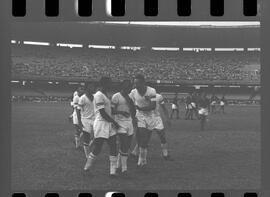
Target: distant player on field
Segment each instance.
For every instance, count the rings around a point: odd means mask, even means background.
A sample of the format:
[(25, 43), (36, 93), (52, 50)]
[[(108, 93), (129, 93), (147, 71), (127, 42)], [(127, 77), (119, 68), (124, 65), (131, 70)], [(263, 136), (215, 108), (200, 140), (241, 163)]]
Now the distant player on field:
[(179, 119), (179, 107), (177, 93), (175, 93), (175, 96), (172, 102), (172, 109), (170, 117), (170, 119), (173, 119), (173, 116), (176, 112), (176, 118)]
[[(103, 143), (107, 141), (109, 145), (110, 150), (110, 154), (109, 158), (110, 162), (110, 177), (116, 177), (117, 159), (117, 153), (116, 134), (115, 130), (118, 130), (120, 127), (118, 123), (112, 118), (111, 109), (111, 102), (107, 96), (107, 92), (111, 85), (111, 79), (108, 77), (102, 77), (99, 82), (100, 86), (100, 90), (94, 94), (94, 102), (95, 118), (93, 126), (94, 132), (93, 150), (91, 152), (88, 157), (85, 165), (84, 170), (88, 170), (92, 167), (93, 163), (96, 158), (100, 153), (102, 149)], [(116, 129), (112, 129), (113, 126)]]
[(151, 137), (151, 133), (158, 125), (154, 117), (154, 113), (156, 108), (156, 91), (154, 88), (147, 86), (145, 80), (144, 76), (139, 74), (140, 75), (136, 75), (134, 82), (135, 83), (135, 87), (136, 88), (131, 91), (130, 96), (135, 104), (137, 110), (136, 115), (137, 121), (138, 119), (138, 125), (137, 123), (138, 128), (136, 133), (137, 143), (139, 147), (139, 156), (137, 166), (141, 168), (145, 167), (147, 163), (147, 148)]
[(84, 91), (82, 86), (81, 86), (79, 87), (78, 87), (76, 91), (75, 91), (73, 95), (73, 99), (71, 103), (71, 105), (73, 108), (72, 120), (75, 130), (75, 147), (78, 148), (79, 148), (80, 144), (80, 136), (82, 132), (82, 128), (80, 127), (78, 118), (77, 114), (81, 112), (76, 111), (78, 110), (78, 104), (80, 96), (82, 95)]
[(119, 124), (120, 127), (116, 130), (116, 132), (119, 138), (120, 143), (119, 154), (118, 153), (117, 167), (118, 171), (123, 175), (127, 175), (127, 166), (128, 152), (130, 148), (131, 143), (133, 134), (134, 134), (134, 127), (133, 122), (135, 121), (136, 109), (134, 104), (132, 100), (129, 96), (132, 86), (132, 84), (130, 80), (124, 80), (121, 85), (121, 91), (116, 93), (112, 96), (112, 113), (114, 116), (115, 121)]
[(193, 109), (191, 102), (192, 101), (191, 98), (191, 94), (187, 95), (187, 96), (185, 100), (186, 111), (185, 116), (185, 120), (191, 120), (193, 116), (192, 113), (193, 113), (192, 111), (192, 107)]
[(224, 115), (225, 114), (225, 110), (226, 100), (224, 94), (222, 98), (221, 98), (219, 102), (220, 106), (220, 113), (221, 111)]
[(79, 99), (78, 105), (79, 105), (80, 114), (78, 114), (79, 125), (81, 125), (83, 133), (83, 145), (86, 158), (87, 158), (90, 152), (90, 147), (89, 149), (90, 143), (90, 141), (93, 137), (93, 125), (95, 117), (93, 101), (94, 97), (93, 95), (95, 90), (93, 85), (89, 84), (90, 85), (87, 85), (85, 92)]
[(210, 100), (210, 105), (211, 113), (216, 113), (216, 105), (218, 101), (218, 99), (216, 95), (214, 94), (213, 94)]
[(208, 115), (208, 108), (210, 103), (208, 98), (206, 97), (206, 93), (203, 92), (201, 95), (200, 99), (198, 101), (198, 113), (200, 117), (201, 132), (202, 131), (204, 131), (205, 127), (206, 120)]

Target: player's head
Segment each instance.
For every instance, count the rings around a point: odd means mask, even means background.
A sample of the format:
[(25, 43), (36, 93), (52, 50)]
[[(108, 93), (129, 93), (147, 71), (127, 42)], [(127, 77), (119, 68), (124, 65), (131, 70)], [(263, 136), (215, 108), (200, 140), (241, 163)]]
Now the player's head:
[(80, 86), (77, 88), (78, 96), (82, 96), (80, 95), (84, 94), (84, 87), (82, 86)]
[(127, 94), (131, 91), (132, 87), (132, 82), (129, 80), (123, 80), (121, 84), (121, 91)]
[(134, 82), (135, 88), (140, 89), (140, 88), (144, 88), (145, 86), (145, 79), (143, 75), (141, 74), (137, 74), (134, 79)]
[(101, 77), (101, 79), (99, 81), (99, 86), (102, 90), (106, 91), (110, 88), (112, 81), (110, 77)]
[(202, 92), (201, 95), (202, 98), (205, 98), (206, 96), (206, 92)]
[(95, 85), (92, 83), (87, 83), (86, 85), (85, 92), (88, 94), (94, 94), (95, 92)]

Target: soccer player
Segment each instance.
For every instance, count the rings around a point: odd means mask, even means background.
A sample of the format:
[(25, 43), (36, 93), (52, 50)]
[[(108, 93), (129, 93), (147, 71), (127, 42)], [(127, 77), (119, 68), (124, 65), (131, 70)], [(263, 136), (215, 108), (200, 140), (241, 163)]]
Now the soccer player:
[(174, 114), (175, 112), (178, 120), (179, 118), (179, 109), (178, 100), (177, 93), (175, 93), (175, 96), (172, 102), (172, 109), (170, 117), (172, 119)]
[(220, 110), (224, 115), (225, 113), (225, 108), (226, 100), (224, 94), (223, 96), (220, 100)]
[(90, 152), (90, 142), (93, 137), (93, 124), (95, 117), (93, 101), (94, 97), (93, 95), (95, 90), (93, 85), (92, 84), (88, 84), (86, 88), (85, 93), (79, 98), (79, 102), (78, 103), (80, 112), (78, 115), (79, 125), (81, 126), (83, 134), (82, 136), (83, 138), (83, 145), (86, 158), (87, 158)]
[(114, 118), (117, 123), (118, 123), (120, 127), (116, 130), (118, 137), (119, 135), (120, 147), (118, 157), (117, 166), (118, 172), (119, 170), (121, 174), (125, 176), (127, 173), (127, 166), (128, 152), (130, 148), (131, 143), (133, 134), (134, 134), (134, 127), (133, 122), (136, 121), (135, 114), (136, 116), (136, 109), (134, 104), (132, 100), (129, 96), (132, 86), (132, 84), (130, 80), (124, 80), (122, 83), (121, 87), (121, 91), (116, 93), (112, 96), (112, 112), (115, 116)]
[[(109, 158), (110, 162), (110, 177), (116, 177), (117, 159), (117, 151), (116, 134), (115, 130), (118, 130), (120, 127), (118, 123), (112, 118), (111, 109), (111, 103), (107, 95), (107, 91), (110, 89), (111, 79), (108, 77), (102, 77), (99, 82), (100, 88), (94, 95), (94, 99), (93, 103), (94, 103), (95, 118), (93, 126), (94, 133), (93, 150), (89, 153), (86, 164), (85, 163), (84, 170), (87, 171), (92, 167), (93, 163), (96, 158), (100, 153), (102, 149), (103, 143), (107, 141), (109, 145), (110, 150), (110, 154)], [(113, 126), (116, 129), (112, 129)]]
[(192, 112), (193, 107), (191, 103), (192, 99), (191, 101), (191, 94), (190, 94), (186, 97), (185, 102), (186, 108), (185, 119), (186, 120), (191, 120), (193, 116), (192, 113), (193, 115), (193, 110)]
[(131, 90), (130, 96), (135, 104), (137, 110), (136, 115), (137, 121), (138, 119), (136, 136), (139, 149), (139, 156), (137, 166), (141, 168), (143, 168), (146, 166), (147, 162), (146, 157), (147, 159), (147, 149), (149, 141), (151, 137), (151, 133), (156, 127), (157, 122), (156, 124), (154, 117), (154, 112), (156, 108), (156, 91), (154, 88), (147, 86), (145, 80), (144, 76), (139, 74), (135, 76), (135, 80), (134, 81), (135, 85), (135, 89)]
[(208, 108), (210, 103), (208, 98), (206, 97), (206, 93), (203, 92), (201, 96), (201, 97), (198, 102), (198, 106), (199, 110), (198, 111), (200, 118), (201, 131), (204, 131), (205, 127), (206, 120), (208, 115)]
[[(165, 129), (161, 115), (160, 111), (162, 111), (166, 119), (166, 124), (169, 128), (171, 125), (171, 123), (168, 111), (165, 105), (165, 103), (164, 99), (162, 95), (157, 93), (156, 96), (156, 108), (154, 113), (154, 117), (156, 124), (155, 128), (153, 130), (157, 132), (158, 135), (161, 142), (162, 156), (165, 160), (172, 160), (168, 152), (168, 146), (166, 138)], [(138, 153), (138, 145), (136, 145), (131, 153), (132, 157), (136, 158)]]
[(78, 110), (78, 104), (80, 96), (82, 95), (84, 91), (82, 86), (79, 86), (75, 92), (74, 91), (73, 97), (73, 101), (71, 102), (71, 106), (74, 108), (72, 116), (73, 123), (75, 130), (75, 147), (78, 148), (80, 147), (80, 136), (82, 132), (82, 129), (80, 125), (79, 126), (79, 122), (77, 114), (81, 112), (76, 111)]
[(210, 100), (210, 103), (211, 113), (216, 113), (216, 106), (218, 98), (217, 98), (215, 94), (213, 94)]

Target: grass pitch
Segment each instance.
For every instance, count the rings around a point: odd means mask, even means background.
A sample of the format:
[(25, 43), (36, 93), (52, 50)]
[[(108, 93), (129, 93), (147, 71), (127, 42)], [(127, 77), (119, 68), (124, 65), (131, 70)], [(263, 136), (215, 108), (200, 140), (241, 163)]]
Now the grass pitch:
[(121, 190), (136, 190), (179, 189), (183, 190), (198, 189), (260, 189), (260, 148), (260, 106), (230, 106), (226, 108), (226, 114), (210, 114), (206, 132), (199, 132), (199, 120), (183, 120), (183, 106), (180, 120), (173, 120), (171, 129), (166, 131), (170, 152), (175, 161), (164, 161), (161, 156), (160, 142), (157, 135), (153, 133), (149, 149), (148, 162), (148, 168), (146, 172), (142, 172), (136, 168), (136, 164), (133, 160), (128, 162), (130, 178), (109, 179), (108, 175), (109, 171), (108, 148), (105, 144), (101, 154), (96, 161), (94, 168), (91, 173), (82, 172), (85, 161), (83, 150), (75, 150), (73, 142), (73, 126), (66, 120), (72, 111), (68, 103), (12, 103), (12, 190), (19, 190)]

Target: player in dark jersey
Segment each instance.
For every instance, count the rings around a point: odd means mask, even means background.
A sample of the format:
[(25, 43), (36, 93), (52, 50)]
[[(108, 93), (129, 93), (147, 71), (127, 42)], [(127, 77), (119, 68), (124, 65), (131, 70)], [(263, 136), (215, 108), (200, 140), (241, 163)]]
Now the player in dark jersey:
[(190, 93), (186, 98), (185, 100), (186, 110), (185, 116), (185, 120), (187, 120), (191, 119), (192, 113), (191, 115), (192, 111), (191, 98), (191, 97)]
[(199, 109), (198, 111), (200, 118), (201, 131), (204, 131), (205, 127), (206, 120), (208, 115), (208, 108), (210, 104), (210, 102), (208, 98), (206, 97), (206, 93), (203, 92), (201, 95), (200, 99), (198, 101), (198, 109)]
[(177, 93), (175, 93), (175, 96), (172, 102), (172, 109), (170, 117), (170, 119), (172, 119), (174, 114), (175, 112), (178, 120), (179, 118), (179, 107)]
[(210, 100), (210, 105), (211, 113), (216, 113), (216, 105), (218, 101), (218, 99), (216, 95), (214, 94), (213, 94)]

